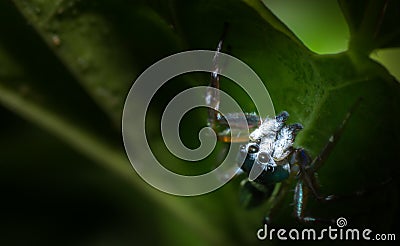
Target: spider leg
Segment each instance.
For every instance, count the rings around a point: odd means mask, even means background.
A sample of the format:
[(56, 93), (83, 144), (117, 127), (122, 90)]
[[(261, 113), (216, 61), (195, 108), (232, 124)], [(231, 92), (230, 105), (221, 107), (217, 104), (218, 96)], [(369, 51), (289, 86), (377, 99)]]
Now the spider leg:
[(220, 113), (218, 112), (219, 108), (220, 100), (220, 93), (219, 95), (220, 83), (219, 85), (220, 78), (219, 74), (220, 70), (217, 63), (219, 55), (222, 49), (223, 42), (226, 36), (228, 27), (225, 23), (222, 35), (218, 44), (213, 60), (214, 70), (211, 74), (210, 83), (209, 87), (217, 89), (217, 90), (212, 89), (208, 89), (206, 93), (206, 103), (208, 107), (208, 123), (214, 130), (218, 121), (221, 117)]
[(327, 158), (334, 148), (339, 140), (348, 122), (356, 108), (358, 107), (362, 99), (360, 97), (356, 102), (351, 108), (339, 126), (330, 138), (320, 153), (317, 155), (308, 168), (310, 168), (316, 171), (324, 164)]
[[(339, 140), (354, 111), (359, 105), (362, 99), (360, 97), (351, 108), (344, 118), (339, 126), (324, 147), (318, 156), (316, 156), (310, 164), (310, 158), (307, 152), (303, 149), (296, 149), (294, 156), (300, 168), (301, 175), (303, 179), (314, 196), (318, 201), (334, 201), (351, 198), (363, 196), (369, 194), (375, 190), (377, 190), (377, 188), (359, 190), (349, 194), (337, 195), (332, 195), (324, 196), (319, 193), (319, 185), (317, 181), (314, 173), (324, 164), (329, 155), (332, 151)], [(380, 187), (387, 185), (391, 180), (387, 180), (375, 186)]]
[(309, 155), (306, 150), (299, 148), (301, 149), (295, 149), (293, 154), (291, 162), (294, 162), (298, 165), (299, 169), (297, 176), (298, 177), (298, 181), (295, 188), (294, 201), (295, 206), (294, 209), (294, 215), (300, 222), (305, 223), (309, 222), (326, 223), (334, 223), (335, 219), (314, 218), (316, 217), (307, 216), (305, 215), (307, 201), (310, 194), (311, 194), (315, 197), (317, 201), (324, 202), (338, 201), (341, 200), (355, 198), (367, 195), (377, 191), (381, 190), (382, 186), (388, 185), (393, 179), (389, 179), (376, 186), (372, 189), (364, 190), (360, 190), (349, 194), (341, 195), (330, 195), (326, 196), (321, 194), (319, 191), (319, 185), (316, 179), (315, 173), (314, 169), (308, 167), (312, 164), (311, 159)]
[[(310, 193), (312, 193), (312, 189), (306, 184), (304, 180), (300, 179), (297, 183), (295, 188), (294, 201), (295, 206), (294, 209), (294, 214), (297, 220), (302, 223), (314, 223), (335, 224), (335, 219), (331, 218), (318, 218), (311, 216), (306, 215), (306, 207), (308, 198)], [(317, 200), (325, 202), (330, 201), (336, 201), (344, 199), (356, 198), (362, 196), (381, 190), (381, 187), (389, 184), (392, 180), (390, 179), (384, 182), (383, 182), (374, 188), (374, 189), (358, 191), (347, 195), (337, 195), (321, 196), (317, 194), (313, 195), (317, 197)], [(355, 216), (365, 215), (365, 212), (359, 212)]]
[(216, 132), (218, 136), (218, 140), (222, 142), (248, 142), (248, 136), (240, 135), (240, 128), (241, 129), (254, 129), (259, 126), (261, 122), (260, 118), (255, 114), (249, 113), (245, 113), (245, 117), (247, 121), (247, 125), (236, 125), (235, 128), (239, 130), (239, 132), (231, 132), (228, 122), (234, 122), (240, 117), (239, 113), (232, 113), (228, 114), (224, 117), (218, 112), (220, 104), (220, 95), (219, 91), (220, 87), (220, 78), (219, 74), (221, 69), (218, 64), (219, 55), (222, 49), (223, 43), (227, 33), (228, 25), (225, 23), (222, 35), (217, 47), (213, 60), (214, 66), (214, 70), (211, 74), (209, 89), (206, 92), (206, 103), (208, 110), (208, 125)]
[(370, 195), (375, 192), (377, 192), (381, 190), (392, 182), (392, 178), (390, 178), (386, 180), (373, 186), (368, 188), (369, 189), (363, 189), (352, 192), (348, 194), (339, 194), (341, 195), (334, 194), (323, 196), (319, 195), (318, 198), (316, 195), (317, 200), (323, 202), (332, 202), (345, 200), (352, 199), (360, 197), (364, 197)]
[[(217, 135), (219, 141), (227, 143), (244, 143), (248, 142), (249, 138), (248, 134), (244, 134), (245, 130), (249, 129), (250, 132), (258, 127), (261, 121), (258, 115), (247, 113), (244, 114), (247, 123), (245, 124), (237, 123), (242, 121), (237, 119), (242, 116), (238, 113), (229, 113), (224, 116), (217, 119), (216, 124), (213, 128)], [(228, 124), (230, 121), (231, 125)], [(234, 129), (236, 130), (232, 130), (231, 127)]]
[[(305, 149), (300, 148), (294, 151), (295, 160), (299, 167), (298, 177), (307, 188), (315, 198), (317, 200), (323, 202), (334, 201), (362, 196), (370, 193), (376, 189), (363, 190), (359, 190), (349, 194), (337, 195), (322, 195), (319, 190), (320, 186), (318, 182), (316, 177), (315, 172), (312, 168), (309, 168), (312, 163), (310, 165), (310, 157)], [(389, 183), (390, 180), (384, 182), (376, 187), (380, 187)]]
[(318, 200), (323, 199), (321, 195), (319, 195), (318, 189), (319, 187), (316, 180), (315, 173), (313, 170), (308, 168), (311, 163), (311, 159), (309, 155), (305, 149), (300, 148), (294, 150), (291, 162), (297, 164), (299, 168), (297, 175), (298, 181), (295, 188), (294, 195), (294, 214), (296, 218), (299, 222), (306, 223), (313, 222), (328, 223), (332, 223), (335, 221), (331, 219), (316, 218), (311, 216), (307, 216), (305, 212), (308, 198), (310, 193), (314, 195)]
[(276, 194), (272, 194), (270, 199), (269, 200), (271, 203), (269, 207), (265, 217), (264, 216), (263, 224), (266, 224), (271, 225), (275, 219), (278, 212), (282, 206), (282, 204), (287, 193), (290, 189), (290, 184), (292, 179), (285, 181), (281, 183), (277, 193)]
[(328, 219), (318, 218), (310, 216), (306, 216), (305, 212), (310, 190), (303, 180), (299, 180), (296, 185), (295, 189), (294, 200), (295, 207), (294, 208), (294, 214), (298, 221), (304, 223), (314, 223), (312, 222), (321, 223), (332, 224), (336, 221), (333, 219)]

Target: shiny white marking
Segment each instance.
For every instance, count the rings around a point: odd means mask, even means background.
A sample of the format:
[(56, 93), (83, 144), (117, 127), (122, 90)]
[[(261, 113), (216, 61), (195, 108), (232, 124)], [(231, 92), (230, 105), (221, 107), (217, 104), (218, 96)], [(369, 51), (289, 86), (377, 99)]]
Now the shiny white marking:
[[(249, 179), (253, 180), (256, 178), (269, 166), (277, 167), (276, 161), (282, 161), (288, 158), (292, 151), (292, 148), (295, 138), (296, 127), (292, 127), (284, 124), (286, 123), (279, 121), (275, 120), (277, 119), (266, 118), (259, 127), (250, 134), (250, 140), (255, 141), (259, 141), (259, 151), (256, 153), (254, 153), (256, 161), (251, 170), (249, 175)], [(268, 163), (261, 163), (258, 161), (258, 156), (260, 153), (264, 153), (268, 155), (269, 159)], [(284, 169), (290, 172), (290, 166), (287, 160), (282, 164)], [(253, 145), (255, 143), (247, 143), (246, 149), (248, 150), (249, 146)]]

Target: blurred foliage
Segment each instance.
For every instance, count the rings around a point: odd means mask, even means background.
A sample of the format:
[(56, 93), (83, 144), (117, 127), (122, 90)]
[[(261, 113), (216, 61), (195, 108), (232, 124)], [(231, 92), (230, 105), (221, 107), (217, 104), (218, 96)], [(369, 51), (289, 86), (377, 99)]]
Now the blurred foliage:
[[(249, 211), (240, 207), (238, 201), (239, 177), (212, 194), (191, 198), (169, 196), (153, 189), (136, 175), (124, 153), (120, 130), (120, 122), (124, 99), (134, 79), (151, 64), (164, 57), (187, 49), (205, 49), (214, 50), (225, 22), (231, 23), (225, 44), (231, 48), (230, 53), (249, 64), (263, 80), (271, 95), (277, 111), (286, 110), (291, 114), (290, 121), (302, 123), (305, 127), (295, 144), (307, 148), (314, 157), (358, 98), (364, 99), (352, 118), (338, 145), (319, 174), (324, 193), (345, 193), (373, 186), (398, 174), (397, 153), (400, 136), (398, 125), (400, 92), (399, 84), (383, 67), (369, 58), (372, 51), (381, 48), (398, 48), (400, 38), (399, 3), (395, 1), (338, 1), (350, 29), (349, 49), (343, 53), (328, 55), (315, 55), (261, 2), (255, 0), (149, 1), (16, 0), (0, 2), (0, 74), (1, 134), (0, 145), (1, 181), (0, 245), (30, 244), (85, 245), (178, 244), (204, 245), (209, 244), (257, 244), (256, 232), (265, 213), (265, 206)], [(388, 233), (398, 229), (395, 219), (398, 215), (398, 183), (394, 181), (365, 198), (321, 206), (310, 200), (310, 214), (328, 217), (354, 215), (349, 225), (366, 227)], [(210, 158), (195, 166), (169, 158), (159, 133), (159, 121), (163, 108), (174, 95), (186, 88), (208, 84), (208, 74), (195, 74), (173, 80), (158, 92), (149, 111), (147, 133), (159, 159), (170, 160), (167, 166), (183, 172), (204, 171), (219, 164)], [(204, 111), (198, 110), (188, 114), (182, 121), (182, 138), (189, 147), (198, 146), (197, 132), (206, 122)], [(252, 112), (254, 108), (245, 93), (228, 81), (223, 81), (222, 88), (239, 101), (245, 110)], [(289, 194), (276, 223), (281, 226), (297, 226), (292, 216), (291, 198)], [(212, 157), (218, 157), (225, 146), (219, 144)]]

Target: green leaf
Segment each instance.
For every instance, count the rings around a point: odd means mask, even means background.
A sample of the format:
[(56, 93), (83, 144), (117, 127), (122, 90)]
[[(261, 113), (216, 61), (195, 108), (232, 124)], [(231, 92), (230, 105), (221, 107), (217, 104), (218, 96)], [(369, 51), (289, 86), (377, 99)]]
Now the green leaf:
[[(39, 34), (71, 73), (81, 84), (100, 106), (118, 123), (121, 116), (121, 110), (125, 96), (134, 78), (147, 66), (166, 55), (176, 51), (178, 40), (171, 31), (167, 23), (153, 10), (144, 4), (136, 1), (127, 3), (120, 1), (102, 1), (98, 2), (78, 1), (33, 1), (15, 0), (15, 4), (21, 12), (33, 26)], [(119, 18), (114, 15), (118, 12)], [(160, 38), (164, 42), (159, 42)]]
[[(306, 148), (313, 157), (317, 155), (352, 106), (360, 98), (364, 98), (351, 118), (342, 137), (319, 174), (323, 193), (350, 193), (355, 190), (371, 187), (399, 173), (396, 157), (400, 136), (398, 125), (400, 92), (399, 83), (380, 65), (369, 59), (368, 55), (372, 49), (398, 46), (399, 27), (396, 23), (396, 4), (389, 0), (384, 21), (380, 21), (382, 6), (378, 1), (371, 1), (363, 7), (357, 8), (351, 3), (341, 3), (351, 31), (351, 45), (348, 52), (332, 55), (317, 55), (308, 50), (296, 36), (266, 7), (256, 0), (148, 1), (75, 1), (13, 0), (14, 4), (6, 1), (0, 2), (0, 30), (3, 35), (0, 41), (0, 104), (60, 139), (82, 156), (74, 156), (73, 160), (81, 158), (80, 163), (93, 162), (98, 170), (106, 170), (103, 174), (94, 174), (100, 180), (109, 180), (95, 188), (99, 194), (111, 188), (109, 183), (117, 183), (120, 188), (112, 191), (116, 198), (112, 203), (123, 203), (120, 208), (141, 231), (152, 231), (161, 243), (230, 244), (244, 244), (257, 243), (256, 234), (269, 203), (251, 211), (241, 209), (239, 202), (239, 178), (210, 194), (193, 198), (172, 197), (156, 191), (135, 175), (123, 151), (119, 128), (123, 103), (130, 87), (137, 76), (149, 66), (165, 56), (188, 49), (215, 49), (225, 22), (230, 25), (223, 49), (251, 66), (263, 80), (272, 98), (277, 112), (285, 110), (290, 113), (290, 122), (301, 122), (305, 127), (296, 140), (296, 145)], [(329, 217), (363, 214), (350, 221), (352, 226), (375, 226), (383, 232), (391, 232), (396, 226), (395, 215), (398, 200), (396, 184), (390, 184), (369, 197), (334, 205), (321, 205), (310, 201), (309, 215)], [(166, 166), (179, 171), (204, 171), (219, 164), (216, 158), (209, 158), (197, 166), (170, 157), (159, 133), (159, 120), (168, 101), (185, 88), (208, 84), (209, 75), (196, 74), (174, 80), (158, 92), (151, 106), (147, 117), (149, 141), (158, 158), (167, 161)], [(197, 129), (205, 125), (205, 111), (196, 111), (182, 121), (182, 137), (188, 146), (198, 146)], [(8, 142), (16, 150), (19, 144), (27, 150), (38, 137), (26, 135), (29, 141), (17, 133), (19, 129), (11, 123), (13, 118), (3, 117), (7, 127), (2, 131), (3, 145)], [(229, 81), (221, 80), (222, 89), (234, 97), (246, 111), (253, 112), (255, 108), (246, 93)], [(288, 192), (277, 219), (276, 224), (295, 225), (291, 209), (292, 193)], [(88, 238), (88, 234), (73, 240), (72, 244), (82, 243), (84, 237), (91, 244), (108, 241), (120, 242), (119, 238), (105, 239), (97, 234), (97, 238)], [(54, 164), (76, 173), (82, 170), (66, 161)], [(118, 226), (133, 234), (126, 237), (149, 237), (131, 231), (128, 224), (121, 222)], [(17, 161), (22, 165), (32, 162), (21, 153)], [(223, 146), (219, 145), (212, 157), (218, 157)], [(30, 231), (29, 223), (25, 222), (23, 230)], [(60, 196), (69, 197), (67, 191), (60, 191)], [(380, 26), (380, 31), (375, 36), (375, 26)], [(44, 183), (50, 182), (49, 175), (45, 175)], [(65, 177), (65, 187), (69, 187), (70, 181)], [(36, 166), (40, 161), (39, 157), (33, 161)], [(23, 175), (14, 182), (24, 181)], [(19, 141), (7, 141), (15, 136)], [(52, 244), (59, 243), (58, 239), (53, 239)], [(6, 168), (5, 173), (11, 173), (10, 168)]]
[[(45, 46), (50, 43), (43, 43), (36, 34), (20, 20), (11, 5), (7, 3), (1, 3), (8, 12), (3, 16), (4, 20), (0, 28), (6, 32), (12, 30), (16, 32), (1, 40), (0, 53), (2, 68), (0, 76), (0, 102), (6, 107), (50, 132), (99, 165), (99, 168), (105, 168), (111, 172), (115, 179), (121, 179), (125, 182), (125, 186), (133, 186), (137, 191), (147, 196), (148, 200), (155, 204), (163, 204), (164, 209), (169, 207), (169, 213), (192, 228), (207, 235), (206, 240), (213, 241), (230, 240), (222, 239), (225, 235), (217, 235), (205, 221), (195, 213), (185, 200), (177, 197), (172, 197), (154, 190), (135, 175), (121, 147), (120, 133), (110, 121), (114, 120), (112, 113), (107, 117), (92, 99), (80, 86), (80, 78), (74, 78), (69, 66), (59, 62), (57, 57)], [(24, 39), (15, 39), (18, 35), (23, 35)], [(28, 39), (31, 46), (23, 46)], [(79, 65), (75, 62), (71, 62), (73, 67)], [(119, 83), (108, 83), (111, 87)], [(135, 203), (130, 198), (127, 203)], [(123, 103), (124, 97), (118, 98)], [(123, 111), (120, 104), (118, 111)], [(26, 10), (33, 10), (28, 6)], [(118, 71), (110, 70), (117, 74)], [(113, 112), (117, 115), (121, 112)], [(189, 214), (191, 219), (187, 219)]]
[(344, 14), (345, 15), (349, 25), (351, 34), (350, 49), (368, 53), (374, 49), (381, 48), (398, 47), (400, 43), (400, 33), (398, 27), (398, 22), (400, 21), (399, 2), (387, 0), (383, 1), (378, 0), (360, 1), (349, 1), (341, 0), (339, 2)]

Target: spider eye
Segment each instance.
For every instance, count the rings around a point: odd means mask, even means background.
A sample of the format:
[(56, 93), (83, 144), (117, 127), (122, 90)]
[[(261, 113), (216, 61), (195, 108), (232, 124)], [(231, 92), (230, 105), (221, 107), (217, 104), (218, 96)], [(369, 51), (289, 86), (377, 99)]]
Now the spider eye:
[(256, 145), (250, 145), (248, 148), (248, 153), (255, 153), (259, 151), (259, 147)]
[(263, 152), (259, 154), (258, 157), (258, 161), (262, 163), (268, 163), (270, 159), (269, 155), (267, 153)]
[(275, 168), (271, 165), (267, 165), (267, 172), (274, 172)]

